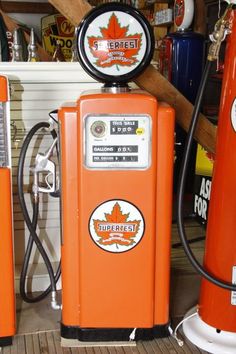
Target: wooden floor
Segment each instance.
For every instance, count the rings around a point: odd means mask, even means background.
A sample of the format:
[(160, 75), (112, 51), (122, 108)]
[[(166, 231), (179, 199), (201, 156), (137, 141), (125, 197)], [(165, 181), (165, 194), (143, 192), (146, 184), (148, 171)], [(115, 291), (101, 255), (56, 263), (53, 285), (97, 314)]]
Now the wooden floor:
[(130, 354), (134, 353), (141, 354), (166, 354), (168, 353), (173, 354), (177, 353), (190, 354), (196, 353), (194, 354), (207, 353), (200, 350), (194, 346), (189, 342), (185, 342), (183, 348), (179, 347), (175, 339), (171, 338), (159, 339), (158, 340), (138, 342), (136, 346), (124, 347), (120, 346), (114, 347), (100, 347), (78, 348), (62, 348), (60, 344), (60, 338), (59, 331), (48, 331), (39, 333), (24, 335), (19, 335), (14, 338), (13, 346), (3, 348), (1, 354), (75, 354), (79, 353), (84, 354)]
[[(3, 348), (1, 354), (73, 354), (77, 353), (92, 354), (119, 354), (132, 353), (149, 354), (158, 353), (163, 354), (168, 353), (172, 354), (179, 353), (207, 353), (197, 348), (184, 338), (185, 345), (180, 348), (175, 339), (171, 337), (157, 340), (138, 342), (136, 346), (122, 347), (100, 347), (78, 348), (61, 348), (60, 339), (59, 329), (44, 332), (40, 331), (35, 333), (16, 335), (12, 346)], [(191, 282), (196, 283), (197, 276), (195, 272), (186, 257), (179, 243), (177, 232), (177, 226), (173, 223), (172, 232), (172, 253), (171, 264), (172, 274), (171, 291), (172, 295), (171, 306), (171, 314), (174, 319), (173, 323), (178, 323), (181, 319), (186, 310), (191, 302), (188, 304), (189, 299), (192, 295), (193, 289), (189, 286), (190, 292), (184, 290), (181, 281), (184, 279)], [(204, 229), (199, 224), (194, 221), (187, 221), (186, 229), (189, 239), (194, 239), (204, 235)], [(200, 241), (192, 243), (192, 248), (198, 260), (201, 261), (203, 254), (204, 241)], [(180, 304), (181, 300), (187, 306), (186, 309)], [(195, 295), (197, 300), (198, 294)], [(193, 303), (196, 299), (192, 299)], [(181, 288), (178, 291), (177, 287)]]
[[(172, 226), (172, 240), (171, 261), (171, 265), (172, 271), (177, 272), (184, 275), (189, 274), (196, 274), (196, 271), (195, 271), (187, 258), (185, 253), (180, 242), (178, 234), (177, 225), (174, 223)], [(197, 240), (200, 238), (204, 238), (205, 234), (205, 230), (203, 226), (202, 226), (197, 222), (193, 219), (192, 219), (186, 221), (185, 228), (188, 239), (190, 242), (191, 249), (193, 250), (195, 256), (200, 263), (202, 262), (204, 246), (204, 240)]]

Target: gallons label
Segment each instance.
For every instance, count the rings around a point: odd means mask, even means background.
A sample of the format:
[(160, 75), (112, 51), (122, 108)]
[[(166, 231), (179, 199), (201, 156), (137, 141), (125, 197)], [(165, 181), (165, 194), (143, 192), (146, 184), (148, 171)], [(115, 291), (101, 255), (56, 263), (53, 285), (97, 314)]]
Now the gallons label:
[(136, 206), (129, 202), (118, 199), (114, 199), (105, 202), (96, 207), (91, 216), (89, 222), (89, 228), (90, 236), (97, 246), (108, 252), (117, 253), (122, 253), (130, 250), (139, 244), (144, 234), (145, 224), (142, 214)]

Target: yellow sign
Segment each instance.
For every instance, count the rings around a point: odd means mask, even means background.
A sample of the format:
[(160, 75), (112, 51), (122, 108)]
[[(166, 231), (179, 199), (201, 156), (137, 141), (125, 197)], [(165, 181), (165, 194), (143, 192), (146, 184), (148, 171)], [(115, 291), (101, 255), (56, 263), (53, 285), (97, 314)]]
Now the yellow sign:
[(198, 144), (197, 151), (196, 163), (196, 167), (195, 171), (196, 175), (211, 176), (212, 174), (213, 166), (214, 162), (214, 158), (213, 154), (208, 153), (202, 146)]
[(53, 56), (58, 42), (59, 41), (64, 56), (66, 61), (70, 61), (72, 56), (72, 48), (74, 37), (75, 28), (65, 17), (60, 14), (56, 14), (48, 16), (42, 18), (42, 36), (43, 46), (49, 55)]

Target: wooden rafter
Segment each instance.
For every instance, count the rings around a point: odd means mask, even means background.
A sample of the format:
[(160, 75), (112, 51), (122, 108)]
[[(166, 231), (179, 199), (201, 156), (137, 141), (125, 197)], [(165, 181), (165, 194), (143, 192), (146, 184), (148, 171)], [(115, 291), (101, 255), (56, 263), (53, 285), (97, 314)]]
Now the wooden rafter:
[(6, 13), (29, 13), (33, 14), (36, 13), (48, 14), (55, 13), (55, 8), (51, 5), (49, 3), (33, 2), (27, 2), (21, 1), (23, 2), (13, 1), (0, 1), (0, 9)]

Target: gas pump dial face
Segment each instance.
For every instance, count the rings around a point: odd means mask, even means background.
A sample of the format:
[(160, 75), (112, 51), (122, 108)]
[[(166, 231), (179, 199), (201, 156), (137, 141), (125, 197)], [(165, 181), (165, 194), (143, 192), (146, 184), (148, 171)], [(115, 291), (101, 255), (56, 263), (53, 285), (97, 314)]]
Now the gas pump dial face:
[(142, 72), (149, 63), (153, 54), (154, 42), (152, 30), (148, 22), (143, 15), (133, 8), (123, 4), (111, 3), (100, 6), (91, 11), (83, 21), (78, 31), (77, 42), (78, 55), (82, 66), (91, 76), (100, 81), (109, 83), (110, 82), (127, 82)]

